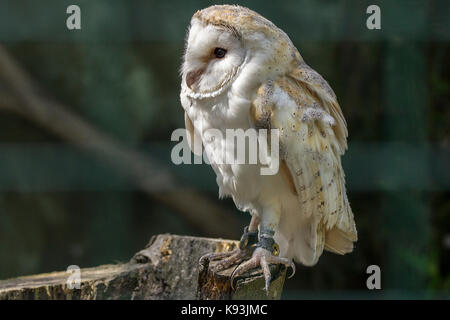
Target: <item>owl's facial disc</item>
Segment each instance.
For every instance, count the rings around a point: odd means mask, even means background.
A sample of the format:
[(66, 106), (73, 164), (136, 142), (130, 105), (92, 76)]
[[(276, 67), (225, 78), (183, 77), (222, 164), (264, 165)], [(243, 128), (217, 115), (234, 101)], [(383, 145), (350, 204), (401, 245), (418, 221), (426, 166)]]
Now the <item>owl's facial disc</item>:
[(243, 64), (245, 56), (245, 51), (239, 38), (234, 32), (225, 27), (209, 25), (205, 25), (198, 20), (194, 19), (191, 24), (187, 44), (182, 71), (183, 81), (185, 86), (190, 93), (198, 97), (215, 96), (224, 90), (233, 80), (237, 74), (239, 67)]

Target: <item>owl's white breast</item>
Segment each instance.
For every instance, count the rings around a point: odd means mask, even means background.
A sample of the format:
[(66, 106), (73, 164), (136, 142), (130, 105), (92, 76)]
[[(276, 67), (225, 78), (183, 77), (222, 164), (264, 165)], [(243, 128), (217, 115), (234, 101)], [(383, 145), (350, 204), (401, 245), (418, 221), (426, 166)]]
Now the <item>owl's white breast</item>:
[[(217, 97), (210, 99), (190, 99), (181, 93), (181, 100), (184, 108), (196, 128), (197, 132), (201, 134), (202, 142), (211, 165), (217, 176), (216, 180), (219, 187), (219, 193), (221, 197), (232, 196), (234, 201), (240, 210), (251, 211), (258, 208), (262, 197), (267, 200), (274, 194), (273, 190), (284, 190), (285, 186), (281, 178), (278, 174), (273, 176), (261, 175), (261, 168), (260, 164), (223, 164), (215, 160), (220, 159), (222, 148), (226, 142), (226, 129), (241, 129), (246, 130), (252, 127), (249, 118), (249, 112), (251, 101), (251, 95), (239, 94), (231, 88)], [(221, 138), (215, 135), (208, 134), (212, 128), (218, 130), (222, 133)], [(246, 145), (246, 152), (248, 155), (248, 145)]]

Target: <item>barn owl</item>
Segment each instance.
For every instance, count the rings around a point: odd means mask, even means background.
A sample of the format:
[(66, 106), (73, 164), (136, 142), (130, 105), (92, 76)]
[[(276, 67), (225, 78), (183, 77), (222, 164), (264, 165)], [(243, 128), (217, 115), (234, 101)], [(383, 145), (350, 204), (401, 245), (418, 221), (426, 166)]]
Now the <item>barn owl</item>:
[[(251, 219), (242, 236), (237, 249), (226, 253), (208, 253), (202, 259), (219, 260), (215, 267), (216, 271), (236, 265), (231, 281), (238, 275), (253, 268), (262, 268), (267, 291), (271, 280), (269, 264), (281, 264), (295, 268), (294, 261), (310, 267), (316, 264), (324, 249), (339, 254), (350, 253), (358, 237), (352, 211), (346, 193), (344, 175), (340, 159), (347, 147), (347, 132), (346, 123), (334, 92), (323, 78), (305, 63), (302, 57), (287, 35), (268, 20), (250, 9), (238, 6), (216, 5), (196, 12), (190, 22), (181, 71), (181, 103), (183, 107), (189, 145), (194, 153), (201, 154), (204, 149), (216, 176), (220, 197), (231, 196), (239, 210), (251, 213)], [(207, 133), (210, 128), (224, 133), (228, 129), (247, 129), (279, 130), (279, 170), (273, 175), (261, 175), (260, 164), (229, 164), (216, 161), (217, 154), (225, 142), (225, 138), (211, 138)]]

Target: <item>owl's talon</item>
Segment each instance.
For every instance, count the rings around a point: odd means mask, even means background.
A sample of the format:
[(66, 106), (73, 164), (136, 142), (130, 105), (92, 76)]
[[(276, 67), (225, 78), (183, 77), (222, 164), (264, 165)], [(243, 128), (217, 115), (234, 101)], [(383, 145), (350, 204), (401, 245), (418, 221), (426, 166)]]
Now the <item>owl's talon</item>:
[(233, 290), (235, 290), (234, 281), (235, 277), (248, 271), (259, 266), (261, 267), (264, 275), (265, 281), (265, 288), (267, 295), (269, 288), (270, 284), (272, 275), (271, 274), (269, 264), (282, 264), (293, 269), (293, 272), (290, 277), (292, 277), (295, 273), (295, 265), (290, 259), (278, 257), (268, 250), (258, 246), (254, 252), (251, 259), (239, 265), (233, 272), (230, 278), (231, 286)]
[(252, 250), (246, 249), (242, 250), (238, 248), (228, 252), (210, 253), (203, 255), (199, 260), (199, 265), (205, 266), (206, 260), (212, 261), (221, 260), (215, 264), (213, 268), (212, 267), (213, 272), (218, 272), (228, 268), (235, 264), (242, 262), (245, 258), (251, 255)]
[(217, 272), (227, 268), (235, 264), (240, 263), (243, 259), (251, 254), (255, 248), (254, 244), (258, 243), (258, 231), (249, 231), (249, 226), (245, 226), (243, 235), (242, 235), (239, 243), (238, 248), (228, 252), (215, 252), (204, 254), (199, 260), (199, 264), (203, 266), (205, 265), (206, 260), (213, 261), (223, 259), (219, 262), (214, 266), (214, 271)]
[(249, 256), (249, 251), (244, 249), (244, 251), (238, 248), (232, 251), (233, 254), (226, 258), (216, 263), (216, 264), (213, 269), (214, 272), (218, 272), (228, 268), (243, 261), (245, 258)]
[(239, 244), (239, 248), (243, 250), (244, 249), (249, 247), (257, 243), (258, 241), (258, 231), (255, 231), (251, 232), (250, 233), (248, 225), (244, 228), (244, 232), (240, 240)]
[(228, 252), (213, 252), (205, 254), (204, 255), (200, 257), (199, 262), (200, 265), (205, 265), (205, 263), (208, 259), (208, 261), (213, 261), (217, 260), (231, 256), (234, 252), (235, 251), (232, 251)]

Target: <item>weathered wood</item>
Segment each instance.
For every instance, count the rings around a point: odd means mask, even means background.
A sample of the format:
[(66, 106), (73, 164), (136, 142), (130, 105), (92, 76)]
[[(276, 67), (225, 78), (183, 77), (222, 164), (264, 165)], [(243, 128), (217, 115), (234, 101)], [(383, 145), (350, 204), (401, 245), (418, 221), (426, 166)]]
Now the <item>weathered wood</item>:
[(281, 293), (285, 275), (285, 270), (273, 270), (276, 279), (272, 283), (268, 298), (262, 289), (264, 282), (261, 273), (257, 272), (242, 276), (238, 278), (235, 293), (231, 290), (229, 282), (229, 269), (220, 274), (216, 275), (201, 270), (199, 279), (199, 267), (198, 260), (203, 254), (214, 251), (222, 251), (231, 250), (236, 247), (237, 242), (229, 240), (202, 238), (165, 234), (152, 237), (147, 247), (140, 251), (127, 263), (81, 269), (81, 279), (80, 289), (70, 289), (67, 284), (70, 274), (63, 271), (22, 277), (0, 281), (0, 299), (85, 299), (89, 300), (102, 299), (256, 299), (279, 298)]
[(267, 293), (264, 289), (265, 281), (261, 269), (254, 269), (235, 278), (235, 291), (231, 286), (230, 278), (233, 271), (236, 266), (230, 268), (216, 273), (213, 270), (215, 262), (207, 262), (205, 266), (200, 269), (199, 278), (199, 282), (197, 298), (201, 300), (239, 300), (243, 299), (248, 300), (280, 300), (286, 274), (286, 267), (279, 265), (270, 265), (272, 280)]

